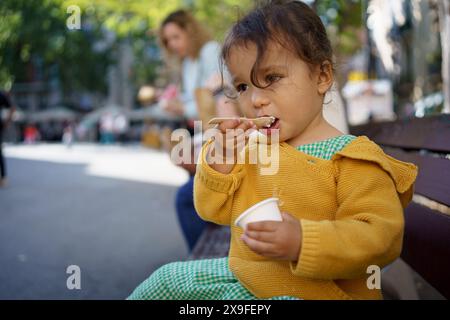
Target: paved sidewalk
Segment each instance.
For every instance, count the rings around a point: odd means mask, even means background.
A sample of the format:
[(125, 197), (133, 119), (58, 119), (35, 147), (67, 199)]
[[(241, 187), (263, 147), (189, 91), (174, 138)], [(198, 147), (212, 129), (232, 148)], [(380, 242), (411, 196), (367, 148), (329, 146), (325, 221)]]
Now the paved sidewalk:
[[(176, 218), (174, 200), (176, 188), (188, 178), (183, 170), (172, 165), (166, 154), (134, 146), (130, 147), (83, 145), (68, 149), (61, 145), (39, 145), (35, 146), (5, 146), (10, 184), (0, 192), (0, 299), (123, 299), (155, 269), (164, 263), (186, 258), (187, 252)], [(68, 290), (66, 286), (66, 268), (70, 265), (78, 265), (81, 269), (81, 290)]]

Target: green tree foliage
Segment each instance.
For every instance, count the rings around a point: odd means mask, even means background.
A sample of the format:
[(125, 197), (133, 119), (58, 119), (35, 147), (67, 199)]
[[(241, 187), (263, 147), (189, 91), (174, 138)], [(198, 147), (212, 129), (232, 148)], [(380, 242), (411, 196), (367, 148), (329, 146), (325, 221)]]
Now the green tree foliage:
[[(195, 1), (179, 0), (44, 0), (40, 1), (20, 0), (1, 0), (0, 5), (0, 77), (0, 87), (10, 88), (14, 82), (25, 82), (38, 79), (45, 82), (53, 78), (58, 79), (65, 92), (80, 90), (105, 92), (107, 66), (116, 61), (118, 44), (126, 40), (133, 48), (135, 56), (135, 64), (132, 75), (137, 84), (153, 81), (157, 75), (157, 68), (160, 63), (155, 32), (161, 22), (170, 12), (183, 7), (192, 10), (195, 16), (211, 29), (216, 39), (221, 41), (228, 27), (237, 19), (239, 12), (245, 12), (253, 5), (253, 0), (199, 0)], [(66, 10), (69, 5), (78, 5), (81, 10), (81, 30), (69, 30), (66, 25), (66, 20), (70, 15)]]
[(226, 33), (233, 23), (237, 21), (238, 18), (246, 13), (254, 6), (255, 2), (254, 0), (197, 0), (192, 2), (191, 8), (197, 18), (210, 28), (213, 34), (218, 41), (222, 41)]
[(362, 0), (317, 0), (313, 2), (313, 7), (320, 16), (328, 28), (329, 33), (336, 51), (339, 56), (347, 56), (352, 54), (359, 50), (363, 44), (358, 40), (357, 35), (358, 31), (363, 29), (365, 24), (365, 16)]
[(104, 73), (109, 60), (107, 52), (95, 52), (92, 48), (93, 39), (98, 39), (101, 35), (101, 30), (94, 25), (90, 28), (79, 30), (69, 30), (66, 25), (66, 20), (69, 16), (61, 1), (55, 0), (34, 1), (20, 0), (1, 0), (0, 5), (0, 58), (0, 86), (8, 88), (15, 82), (25, 82), (35, 79), (47, 81), (52, 75), (61, 80), (62, 87), (66, 90), (89, 88), (93, 90), (105, 91)]

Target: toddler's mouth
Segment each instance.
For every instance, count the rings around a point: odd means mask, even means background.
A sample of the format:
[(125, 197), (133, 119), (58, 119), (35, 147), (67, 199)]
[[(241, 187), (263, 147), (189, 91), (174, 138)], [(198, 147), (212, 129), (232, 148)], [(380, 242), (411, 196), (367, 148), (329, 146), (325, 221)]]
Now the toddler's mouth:
[(277, 129), (279, 129), (280, 124), (280, 120), (277, 118), (273, 116), (267, 115), (264, 116), (272, 118), (272, 122), (264, 127), (263, 130), (266, 134), (271, 134), (271, 131)]

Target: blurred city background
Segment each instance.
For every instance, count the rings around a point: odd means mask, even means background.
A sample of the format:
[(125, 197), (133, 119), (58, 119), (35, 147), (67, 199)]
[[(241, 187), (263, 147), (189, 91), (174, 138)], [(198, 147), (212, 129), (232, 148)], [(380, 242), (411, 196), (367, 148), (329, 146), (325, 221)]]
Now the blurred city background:
[[(3, 122), (2, 139), (7, 172), (0, 189), (0, 299), (123, 299), (156, 268), (166, 262), (187, 259), (190, 248), (184, 238), (177, 215), (177, 193), (192, 175), (192, 169), (173, 164), (170, 159), (170, 133), (177, 128), (192, 130), (192, 121), (203, 117), (202, 113), (186, 115), (166, 105), (173, 90), (183, 102), (183, 62), (163, 50), (159, 35), (161, 24), (171, 12), (182, 8), (189, 12), (211, 33), (211, 38), (220, 44), (232, 23), (256, 4), (254, 0), (1, 0), (0, 8), (0, 90), (9, 102), (0, 107)], [(344, 131), (363, 124), (433, 116), (450, 112), (450, 4), (445, 0), (311, 0), (306, 2), (315, 9), (325, 23), (335, 51), (337, 75), (328, 114)], [(82, 277), (81, 290), (67, 290), (68, 265), (79, 265)]]

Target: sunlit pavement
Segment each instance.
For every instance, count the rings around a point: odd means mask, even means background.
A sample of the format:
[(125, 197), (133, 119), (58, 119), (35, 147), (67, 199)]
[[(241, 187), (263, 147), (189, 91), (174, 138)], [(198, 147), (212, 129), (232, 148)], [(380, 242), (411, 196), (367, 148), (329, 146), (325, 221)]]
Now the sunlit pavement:
[[(187, 174), (181, 169), (173, 165), (165, 153), (136, 146), (123, 146), (76, 145), (69, 149), (62, 145), (41, 144), (37, 145), (6, 145), (4, 150), (7, 157), (8, 175), (8, 186), (0, 189), (0, 299), (123, 299), (156, 268), (165, 263), (186, 258), (187, 252), (175, 214), (174, 199), (177, 187), (187, 180)], [(66, 270), (69, 265), (78, 265), (81, 270), (81, 290), (69, 290), (66, 283), (68, 276)]]

